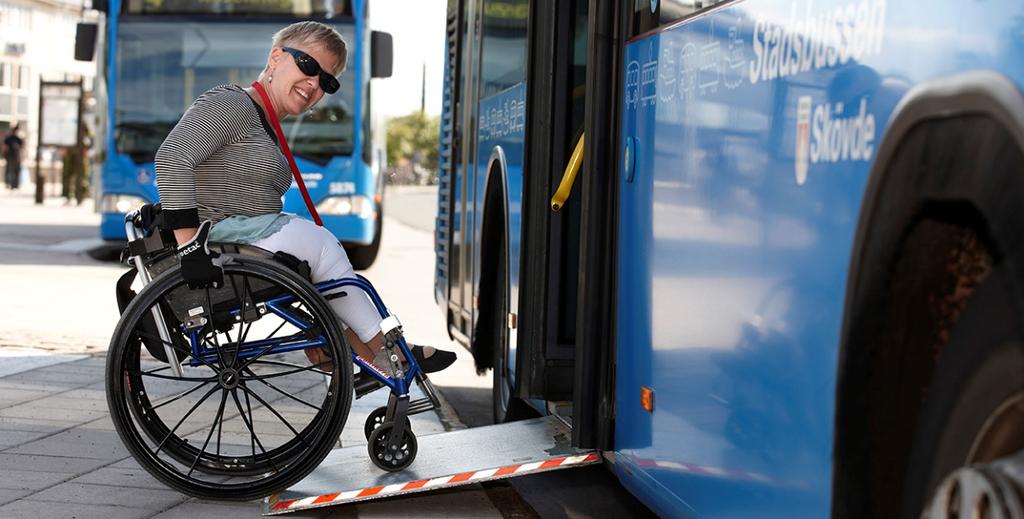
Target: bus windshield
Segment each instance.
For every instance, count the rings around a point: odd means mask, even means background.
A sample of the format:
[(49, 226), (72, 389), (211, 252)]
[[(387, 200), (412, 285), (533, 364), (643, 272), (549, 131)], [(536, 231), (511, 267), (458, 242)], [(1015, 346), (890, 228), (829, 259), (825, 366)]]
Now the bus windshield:
[[(137, 163), (151, 162), (157, 149), (194, 99), (208, 89), (221, 84), (247, 85), (256, 78), (265, 65), (272, 35), (286, 24), (280, 23), (255, 23), (156, 21), (134, 17), (124, 17), (119, 28), (115, 137), (117, 152), (128, 155)], [(312, 111), (299, 118), (290, 118), (281, 123), (294, 155), (325, 165), (334, 156), (352, 154), (354, 133), (353, 122), (354, 78), (350, 71), (340, 77), (341, 88), (333, 95), (325, 95)], [(334, 25), (348, 43), (353, 41), (354, 30), (351, 24)]]

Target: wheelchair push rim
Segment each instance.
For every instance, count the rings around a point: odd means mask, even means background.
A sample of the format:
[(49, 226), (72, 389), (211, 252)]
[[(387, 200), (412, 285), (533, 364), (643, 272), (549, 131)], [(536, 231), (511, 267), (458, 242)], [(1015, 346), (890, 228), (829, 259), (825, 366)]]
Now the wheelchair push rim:
[[(330, 307), (310, 284), (277, 264), (252, 258), (229, 258), (224, 266), (225, 286), (218, 290), (188, 290), (175, 267), (148, 285), (125, 311), (113, 337), (107, 364), (107, 396), (116, 431), (137, 461), (154, 476), (175, 489), (196, 497), (243, 500), (265, 496), (296, 482), (315, 468), (335, 445), (351, 405), (352, 372), (349, 348)], [(157, 307), (165, 314), (173, 348), (181, 361), (181, 377), (149, 350), (168, 344), (144, 324)], [(301, 350), (311, 347), (320, 347), (335, 361), (327, 365), (314, 365)], [(182, 311), (183, 300), (190, 310), (198, 299), (203, 311), (193, 316)], [(176, 306), (174, 316), (165, 309)]]

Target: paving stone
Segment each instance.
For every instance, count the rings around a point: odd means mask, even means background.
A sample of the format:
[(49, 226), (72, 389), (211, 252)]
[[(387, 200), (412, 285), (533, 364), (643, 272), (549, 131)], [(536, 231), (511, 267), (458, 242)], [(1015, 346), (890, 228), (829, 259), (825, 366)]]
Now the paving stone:
[(73, 518), (78, 519), (141, 519), (149, 517), (154, 513), (151, 509), (134, 508), (104, 505), (92, 505), (76, 503), (69, 503), (47, 502), (22, 499), (0, 507), (0, 517), (7, 519)]
[(30, 471), (7, 468), (0, 472), (0, 488), (5, 489), (37, 491), (50, 487), (68, 480), (76, 476), (73, 473)]
[(9, 407), (24, 402), (39, 399), (51, 394), (45, 391), (10, 388), (6, 388), (0, 391), (0, 407)]
[(0, 488), (0, 505), (12, 502), (32, 493), (32, 490), (20, 489), (6, 489)]
[(59, 472), (77, 474), (81, 474), (105, 465), (110, 464), (109, 460), (67, 457), (19, 454), (5, 453), (0, 453), (0, 467), (27, 471), (48, 472)]
[(0, 430), (0, 450), (8, 449), (17, 446), (37, 440), (53, 433), (50, 432), (30, 431), (18, 431)]
[(30, 500), (65, 503), (76, 503), (98, 505), (112, 505), (137, 508), (144, 508), (152, 510), (165, 510), (188, 499), (187, 496), (171, 490), (136, 488), (127, 491), (123, 488), (115, 486), (74, 483), (69, 483), (60, 484), (29, 496)]
[(98, 389), (92, 389), (84, 388), (71, 390), (61, 394), (60, 396), (77, 399), (86, 400), (95, 400), (106, 401), (106, 396), (105, 389), (102, 387)]
[(100, 431), (92, 431), (76, 428), (6, 450), (5, 453), (22, 454), (32, 454), (52, 456), (64, 456), (74, 458), (94, 458), (112, 461), (122, 459), (130, 454), (115, 433)]
[(108, 413), (108, 408), (106, 400), (101, 400), (70, 397), (65, 393), (60, 395), (36, 399), (31, 402), (31, 405), (43, 408), (65, 410), (76, 410), (80, 409)]
[(107, 411), (98, 411), (83, 409), (54, 409), (42, 408), (29, 404), (22, 404), (12, 407), (10, 407), (0, 410), (0, 417), (13, 418), (40, 418), (61, 421), (68, 421), (81, 423), (91, 421), (106, 415)]
[(0, 417), (0, 430), (13, 431), (56, 432), (67, 429), (76, 425), (76, 422), (49, 420), (34, 418)]
[(125, 488), (145, 488), (161, 490), (168, 490), (168, 486), (159, 481), (142, 469), (109, 466), (83, 475), (71, 480), (72, 483), (109, 485)]

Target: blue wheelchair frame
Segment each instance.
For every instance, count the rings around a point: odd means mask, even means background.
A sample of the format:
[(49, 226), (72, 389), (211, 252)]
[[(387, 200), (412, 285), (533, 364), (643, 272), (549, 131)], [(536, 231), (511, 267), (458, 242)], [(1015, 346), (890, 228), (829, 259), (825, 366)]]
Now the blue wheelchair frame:
[[(396, 343), (408, 363), (408, 367), (399, 378), (390, 377), (352, 351), (352, 360), (360, 369), (369, 373), (390, 389), (397, 396), (406, 395), (415, 379), (421, 370), (403, 336), (398, 334)], [(323, 346), (326, 342), (323, 337), (297, 341), (292, 336), (240, 343), (238, 357), (242, 359)], [(326, 281), (313, 284), (321, 294), (345, 287), (355, 287), (367, 294), (383, 320), (391, 316), (378, 293), (369, 281), (357, 273), (355, 278), (345, 278)], [(296, 299), (289, 295), (271, 299), (262, 303), (268, 310), (303, 331), (309, 330), (309, 324), (289, 313), (284, 307)], [(216, 360), (217, 349), (204, 346), (198, 335), (198, 330), (189, 331), (192, 353), (192, 357), (189, 363), (194, 367), (201, 365), (204, 360)], [(228, 313), (234, 317), (241, 316), (241, 309), (236, 309)]]

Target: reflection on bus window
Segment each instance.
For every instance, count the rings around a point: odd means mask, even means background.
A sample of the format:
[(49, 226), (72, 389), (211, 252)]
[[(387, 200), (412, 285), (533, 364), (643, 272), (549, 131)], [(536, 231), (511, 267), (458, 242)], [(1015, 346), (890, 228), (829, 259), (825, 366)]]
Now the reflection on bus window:
[[(280, 28), (280, 24), (212, 22), (196, 23), (144, 22), (124, 18), (121, 24), (118, 53), (119, 59), (116, 105), (118, 125), (115, 132), (117, 151), (131, 156), (138, 164), (150, 161), (161, 143), (194, 99), (209, 88), (224, 84), (237, 84), (244, 86), (257, 77), (265, 65), (271, 35)], [(324, 97), (310, 113), (301, 118), (290, 118), (282, 123), (294, 154), (323, 164), (335, 155), (351, 155), (353, 148), (353, 111), (354, 87), (351, 73), (340, 76), (341, 89), (335, 94)], [(352, 26), (336, 26), (346, 40), (352, 41)]]
[(628, 36), (633, 37), (674, 22), (698, 12), (724, 2), (725, 0), (634, 0), (632, 12), (628, 24), (629, 29)]
[(481, 99), (496, 93), (522, 82), (525, 78), (526, 65), (528, 0), (485, 0), (483, 10), (483, 43), (482, 84)]

